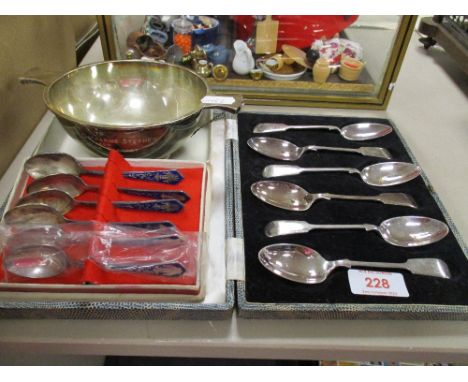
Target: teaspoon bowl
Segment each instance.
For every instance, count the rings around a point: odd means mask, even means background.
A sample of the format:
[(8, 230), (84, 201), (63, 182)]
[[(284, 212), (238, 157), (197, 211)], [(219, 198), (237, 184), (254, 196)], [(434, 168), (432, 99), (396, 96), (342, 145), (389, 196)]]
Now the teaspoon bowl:
[(11, 273), (22, 277), (38, 279), (39, 278), (47, 278), (56, 276), (64, 272), (68, 265), (66, 253), (55, 247), (42, 244), (43, 245), (36, 245), (20, 247), (11, 252), (6, 254), (4, 260), (4, 266), (7, 271)]

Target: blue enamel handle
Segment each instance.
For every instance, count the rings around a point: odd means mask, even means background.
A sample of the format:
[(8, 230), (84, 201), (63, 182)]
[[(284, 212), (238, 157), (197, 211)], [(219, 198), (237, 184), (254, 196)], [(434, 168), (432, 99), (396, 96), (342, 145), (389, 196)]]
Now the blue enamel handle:
[(177, 228), (172, 222), (168, 221), (150, 221), (148, 222), (112, 222), (109, 224), (114, 224), (118, 226), (136, 227), (139, 228), (149, 230), (155, 230), (163, 228), (173, 229), (171, 230), (177, 231)]
[(178, 262), (174, 262), (172, 263), (164, 263), (145, 265), (106, 265), (105, 268), (112, 271), (139, 273), (150, 274), (150, 275), (170, 277), (177, 277), (183, 275), (186, 271), (184, 266)]
[(191, 198), (183, 191), (174, 191), (152, 190), (145, 190), (129, 188), (118, 188), (118, 191), (126, 194), (131, 195), (147, 197), (153, 199), (163, 200), (166, 199), (176, 199), (182, 203), (186, 203)]
[(162, 183), (174, 185), (179, 183), (183, 178), (182, 174), (176, 170), (159, 170), (155, 171), (138, 171), (124, 172), (123, 175), (125, 178), (132, 179)]
[(113, 202), (113, 206), (124, 209), (130, 209), (147, 211), (156, 212), (177, 213), (182, 209), (184, 205), (179, 201), (174, 199), (168, 200), (155, 200), (135, 202), (127, 202), (123, 201)]

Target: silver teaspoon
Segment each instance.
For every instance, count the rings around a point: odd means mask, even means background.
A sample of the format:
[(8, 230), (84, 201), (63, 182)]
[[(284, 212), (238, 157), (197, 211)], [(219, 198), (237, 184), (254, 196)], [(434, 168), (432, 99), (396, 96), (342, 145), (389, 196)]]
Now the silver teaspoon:
[(264, 180), (256, 182), (251, 185), (251, 191), (256, 197), (265, 202), (276, 207), (292, 211), (307, 211), (313, 204), (319, 200), (328, 200), (335, 199), (348, 200), (375, 201), (391, 205), (399, 205), (408, 207), (417, 208), (417, 204), (411, 196), (403, 193), (384, 193), (377, 195), (366, 196), (352, 195), (342, 195), (327, 193), (317, 193), (313, 194), (308, 192), (298, 185), (289, 182)]
[[(87, 223), (84, 221), (78, 221), (65, 218), (56, 210), (48, 205), (40, 204), (27, 204), (12, 208), (6, 212), (3, 218), (4, 223), (10, 225), (32, 225), (36, 224), (43, 225), (54, 225), (66, 223)], [(168, 221), (156, 221), (154, 222), (110, 222), (107, 224), (113, 224), (121, 226), (126, 226), (143, 228), (148, 229), (157, 229), (163, 227), (170, 228), (176, 230), (176, 226), (172, 223)]]
[[(21, 198), (17, 203), (17, 205), (37, 204), (44, 204), (53, 208), (62, 214), (66, 214), (74, 208), (79, 206), (93, 208), (97, 206), (97, 201), (82, 201), (76, 200), (66, 193), (59, 190), (50, 189), (50, 190), (39, 191), (31, 193)], [(116, 201), (112, 202), (114, 207), (122, 209), (131, 209), (152, 212), (167, 212), (176, 213), (183, 209), (184, 205), (177, 200), (147, 200), (143, 201)]]
[(44, 278), (53, 277), (62, 273), (66, 270), (68, 266), (67, 257), (64, 252), (53, 246), (43, 245), (34, 245), (21, 247), (11, 253), (5, 255), (3, 263), (5, 269), (11, 273), (22, 277), (33, 278)]
[[(57, 276), (64, 272), (71, 264), (65, 252), (57, 247), (49, 245), (34, 245), (30, 246), (19, 247), (5, 256), (3, 264), (5, 269), (9, 272), (22, 277), (31, 278), (45, 278)], [(177, 260), (172, 262), (154, 263), (137, 263), (133, 262), (125, 264), (111, 265), (98, 263), (99, 265), (108, 270), (113, 271), (150, 274), (159, 276), (174, 277), (180, 276), (186, 272), (185, 267)], [(75, 266), (81, 266), (81, 263), (76, 263)]]
[(266, 224), (265, 231), (266, 236), (271, 237), (294, 234), (306, 233), (312, 230), (323, 229), (364, 229), (367, 231), (377, 231), (385, 241), (393, 245), (403, 247), (413, 247), (422, 246), (434, 243), (444, 238), (449, 232), (447, 225), (439, 220), (420, 216), (402, 216), (388, 219), (384, 221), (378, 226), (370, 224), (339, 224), (341, 225), (330, 224), (314, 225), (304, 221), (284, 220), (276, 220)]
[(363, 267), (406, 270), (416, 275), (430, 276), (449, 279), (451, 276), (448, 266), (443, 260), (435, 258), (419, 258), (409, 259), (403, 263), (372, 262), (354, 261), (347, 259), (328, 261), (322, 257), (319, 253), (311, 248), (301, 245), (285, 243), (279, 243), (266, 246), (259, 251), (258, 256), (259, 261), (266, 269), (283, 278), (296, 282), (307, 284), (315, 284), (324, 282), (332, 271), (339, 267), (351, 268), (354, 267)]
[[(98, 186), (86, 184), (80, 177), (70, 174), (54, 174), (32, 181), (27, 188), (27, 192), (30, 193), (46, 190), (55, 189), (65, 192), (69, 195), (74, 198), (88, 191), (92, 191), (99, 192), (99, 187)], [(184, 191), (178, 190), (157, 190), (139, 189), (118, 187), (117, 191), (130, 195), (147, 197), (153, 199), (175, 199), (183, 203), (187, 202), (191, 198)]]
[[(61, 173), (72, 174), (77, 176), (82, 175), (104, 176), (104, 171), (93, 171), (87, 170), (73, 157), (64, 153), (47, 153), (45, 154), (39, 154), (32, 157), (27, 160), (24, 165), (24, 169), (32, 178), (37, 179), (50, 175)], [(125, 178), (170, 184), (178, 184), (184, 177), (176, 170), (156, 170), (154, 171), (130, 171), (121, 173)]]
[(306, 172), (346, 172), (359, 175), (366, 184), (373, 186), (390, 186), (402, 184), (414, 179), (420, 175), (421, 169), (417, 166), (411, 163), (399, 162), (383, 162), (370, 165), (360, 170), (354, 168), (340, 167), (323, 168), (307, 167), (308, 168), (290, 165), (269, 165), (265, 167), (262, 174), (265, 178), (297, 175)]
[(292, 129), (300, 130), (319, 129), (324, 129), (332, 131), (338, 131), (346, 140), (361, 141), (370, 140), (382, 137), (392, 132), (393, 130), (391, 126), (384, 124), (371, 122), (373, 123), (356, 123), (347, 125), (340, 128), (340, 127), (332, 125), (290, 125), (278, 123), (261, 123), (255, 126), (253, 133), (269, 133), (280, 132)]
[(271, 137), (253, 137), (248, 140), (247, 143), (249, 147), (261, 154), (271, 158), (288, 161), (295, 161), (301, 158), (304, 153), (308, 151), (318, 151), (323, 150), (330, 151), (354, 153), (366, 156), (377, 157), (386, 159), (390, 159), (392, 158), (388, 150), (380, 147), (371, 147), (349, 148), (332, 147), (311, 145), (300, 147), (289, 141)]

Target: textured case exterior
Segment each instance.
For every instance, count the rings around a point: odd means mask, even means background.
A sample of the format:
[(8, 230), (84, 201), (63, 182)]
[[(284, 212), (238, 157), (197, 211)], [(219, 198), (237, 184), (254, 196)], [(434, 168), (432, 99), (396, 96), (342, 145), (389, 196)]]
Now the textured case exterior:
[[(412, 304), (339, 304), (287, 303), (258, 303), (246, 301), (245, 281), (237, 281), (236, 289), (237, 301), (237, 309), (239, 317), (254, 319), (398, 319), (405, 320), (409, 319), (416, 320), (468, 320), (468, 306), (440, 305)], [(437, 203), (468, 260), (468, 249), (452, 221), (438, 196), (434, 191), (428, 179), (423, 172), (422, 176), (426, 185)], [(234, 173), (233, 177), (240, 186), (240, 172), (238, 148), (238, 141), (233, 141), (233, 155), (235, 156), (232, 160)], [(237, 207), (234, 211), (238, 237), (243, 239), (242, 224), (242, 210)], [(395, 131), (414, 163), (418, 164), (413, 154), (404, 139), (400, 134), (393, 123), (391, 123)], [(242, 199), (240, 187), (234, 187), (234, 204), (241, 205)]]
[(231, 318), (234, 302), (234, 282), (229, 280), (226, 284), (226, 302), (221, 304), (184, 303), (136, 302), (120, 301), (116, 302), (94, 301), (81, 301), (76, 302), (64, 301), (42, 301), (38, 302), (0, 301), (0, 318), (57, 319), (131, 319), (140, 320), (144, 319), (189, 320), (219, 320)]

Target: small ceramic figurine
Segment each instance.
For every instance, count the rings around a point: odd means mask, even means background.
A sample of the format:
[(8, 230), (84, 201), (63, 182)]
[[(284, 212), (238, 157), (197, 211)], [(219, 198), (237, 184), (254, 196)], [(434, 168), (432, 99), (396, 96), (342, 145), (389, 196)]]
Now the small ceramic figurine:
[(254, 69), (255, 65), (255, 61), (253, 57), (252, 52), (244, 41), (240, 40), (235, 40), (234, 45), (235, 54), (232, 65), (234, 72), (240, 75), (248, 75), (252, 69)]
[(325, 83), (327, 80), (330, 74), (331, 70), (330, 66), (328, 62), (329, 61), (324, 58), (321, 58), (317, 59), (313, 67), (313, 76), (314, 82), (321, 84)]

